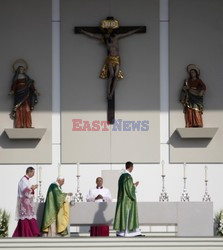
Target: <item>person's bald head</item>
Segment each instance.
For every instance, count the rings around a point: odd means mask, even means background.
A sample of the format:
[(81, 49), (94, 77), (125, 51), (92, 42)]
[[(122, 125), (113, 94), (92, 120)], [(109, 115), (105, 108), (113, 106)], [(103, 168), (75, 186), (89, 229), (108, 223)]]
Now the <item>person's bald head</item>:
[(57, 181), (60, 187), (63, 185), (65, 180), (64, 177), (60, 176), (58, 176), (57, 179)]

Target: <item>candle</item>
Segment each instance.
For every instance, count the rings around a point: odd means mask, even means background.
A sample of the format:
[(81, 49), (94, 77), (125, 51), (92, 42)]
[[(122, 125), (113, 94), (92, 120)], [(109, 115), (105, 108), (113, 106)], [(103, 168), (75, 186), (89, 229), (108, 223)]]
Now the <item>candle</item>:
[(40, 165), (39, 167), (39, 181), (41, 182), (42, 171), (42, 167)]
[(39, 173), (37, 172), (39, 172), (39, 168), (37, 164), (36, 166), (36, 171), (35, 169), (36, 179), (36, 183), (38, 183), (38, 177)]
[(207, 181), (207, 169), (208, 169), (206, 164), (205, 167), (205, 181)]
[(162, 165), (162, 174), (164, 177), (164, 165), (165, 163), (163, 159), (161, 163)]
[(80, 176), (79, 167), (79, 163), (77, 163), (77, 176)]
[(62, 164), (58, 163), (58, 177), (62, 176), (61, 175), (61, 165)]
[(186, 178), (186, 163), (184, 161), (183, 168), (183, 178)]

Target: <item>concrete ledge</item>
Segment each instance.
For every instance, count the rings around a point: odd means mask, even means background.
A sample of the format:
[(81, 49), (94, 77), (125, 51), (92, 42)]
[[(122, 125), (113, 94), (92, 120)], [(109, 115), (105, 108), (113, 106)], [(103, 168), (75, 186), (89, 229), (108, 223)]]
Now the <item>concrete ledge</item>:
[(182, 139), (194, 139), (198, 138), (203, 139), (212, 139), (216, 133), (218, 129), (219, 128), (177, 128), (176, 130)]
[(46, 128), (8, 128), (10, 129), (5, 129), (5, 133), (6, 133), (9, 139), (38, 139), (40, 140), (42, 138), (46, 131)]
[(9, 250), (20, 249), (32, 250), (34, 249), (38, 250), (43, 249), (56, 250), (72, 249), (79, 250), (79, 249), (83, 250), (89, 249), (96, 250), (100, 249), (121, 250), (126, 249), (137, 250), (141, 249), (144, 250), (163, 250), (172, 249), (183, 250), (187, 249), (200, 250), (217, 250), (223, 249), (223, 239), (220, 237), (166, 237), (140, 237), (132, 238), (110, 237), (77, 237), (75, 238), (6, 238), (0, 239), (0, 249), (5, 249)]

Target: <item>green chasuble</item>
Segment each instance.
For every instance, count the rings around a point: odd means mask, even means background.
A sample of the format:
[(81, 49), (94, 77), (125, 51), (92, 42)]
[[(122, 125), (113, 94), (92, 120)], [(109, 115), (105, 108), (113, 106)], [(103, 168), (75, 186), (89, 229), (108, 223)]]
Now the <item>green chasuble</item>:
[[(49, 228), (52, 223), (56, 222), (57, 225), (57, 233), (61, 233), (59, 234), (64, 235), (68, 234), (66, 226), (61, 225), (59, 225), (64, 223), (62, 222), (61, 224), (61, 219), (65, 216), (67, 216), (63, 213), (65, 202), (66, 196), (67, 194), (62, 192), (62, 191), (56, 183), (52, 183), (49, 187), (47, 194), (43, 215), (42, 224), (41, 229), (43, 233), (47, 233)], [(58, 228), (63, 228), (62, 230)]]
[[(129, 232), (134, 230), (139, 227), (137, 205), (135, 191), (135, 186), (131, 175), (127, 173), (125, 173), (120, 176), (118, 184), (118, 193), (116, 209), (115, 216), (114, 225), (114, 229), (120, 232), (123, 231), (128, 230)], [(127, 224), (128, 221), (128, 226)]]

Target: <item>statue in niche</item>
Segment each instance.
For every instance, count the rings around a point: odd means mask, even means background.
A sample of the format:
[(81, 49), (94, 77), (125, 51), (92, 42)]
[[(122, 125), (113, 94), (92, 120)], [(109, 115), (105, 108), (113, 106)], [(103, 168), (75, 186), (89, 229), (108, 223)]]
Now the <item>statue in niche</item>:
[(32, 128), (32, 122), (31, 113), (34, 108), (34, 107), (38, 102), (38, 96), (39, 94), (36, 89), (34, 85), (34, 80), (29, 77), (26, 73), (28, 69), (28, 65), (26, 61), (22, 59), (19, 59), (14, 62), (13, 67), (14, 75), (12, 80), (11, 91), (10, 89), (9, 95), (15, 96), (14, 97), (14, 103), (12, 111), (10, 114), (11, 118), (15, 120), (14, 124), (15, 128)]
[(206, 89), (206, 86), (200, 78), (200, 70), (197, 66), (193, 64), (189, 64), (187, 67), (188, 77), (184, 82), (184, 85), (181, 91), (180, 101), (183, 105), (185, 114), (186, 128), (195, 127), (203, 127), (203, 121), (202, 117), (203, 111), (203, 97), (205, 93)]
[(118, 39), (123, 38), (143, 30), (144, 28), (141, 26), (123, 33), (119, 34), (115, 31), (119, 29), (119, 22), (112, 17), (108, 17), (106, 20), (102, 20), (100, 25), (100, 29), (101, 31), (99, 34), (90, 32), (83, 29), (80, 29), (80, 33), (84, 34), (92, 38), (94, 38), (100, 40), (105, 44), (107, 51), (107, 56), (104, 63), (103, 67), (101, 71), (100, 78), (104, 79), (108, 78), (107, 95), (108, 100), (111, 100), (113, 96), (115, 89), (117, 85), (117, 81), (123, 78), (123, 76), (122, 72), (120, 68), (120, 61), (119, 48)]

